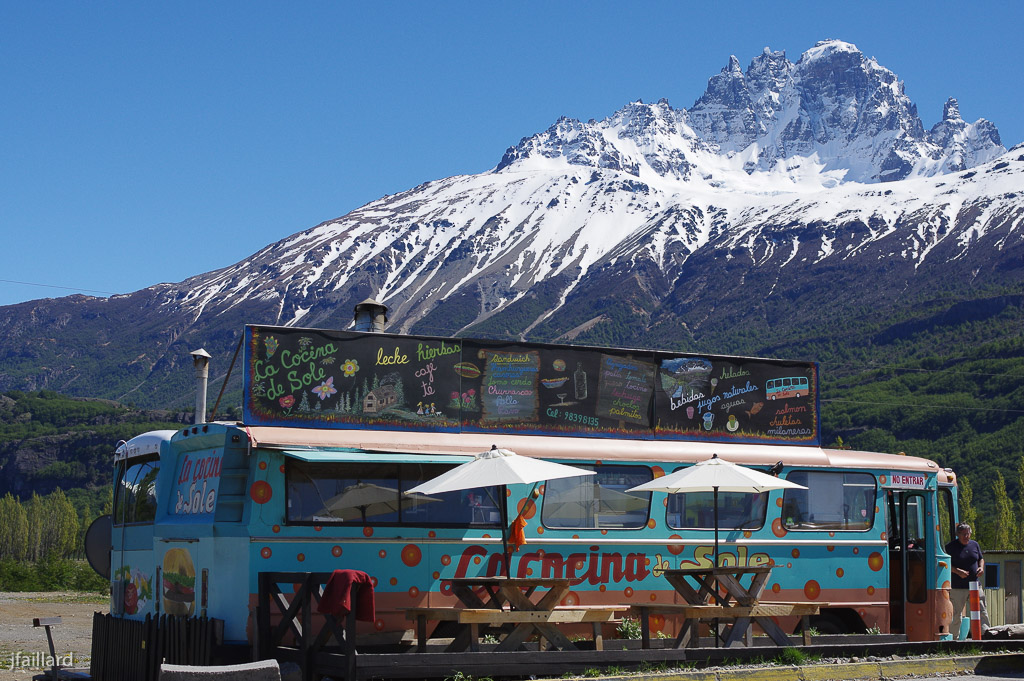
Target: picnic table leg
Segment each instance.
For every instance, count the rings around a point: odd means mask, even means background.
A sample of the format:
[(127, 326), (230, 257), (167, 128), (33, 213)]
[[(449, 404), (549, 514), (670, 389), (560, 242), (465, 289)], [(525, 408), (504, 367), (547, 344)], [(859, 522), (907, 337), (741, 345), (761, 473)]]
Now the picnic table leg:
[(594, 636), (593, 637), (595, 649), (597, 651), (604, 651), (603, 640), (603, 635), (601, 622), (592, 622)]
[(551, 649), (564, 650), (577, 650), (577, 648), (567, 636), (560, 630), (555, 625), (545, 624), (538, 622), (532, 622), (526, 626), (533, 629), (539, 637), (545, 640), (549, 644)]
[(755, 621), (759, 624), (764, 632), (779, 646), (789, 646), (790, 643), (788, 638), (771, 617), (754, 617)]
[[(454, 636), (452, 641), (444, 652), (462, 652), (470, 648), (476, 638), (472, 636), (470, 625), (459, 625)], [(437, 633), (437, 629), (435, 629), (435, 636)]]
[(803, 643), (806, 647), (812, 645), (810, 630), (809, 615), (801, 615), (801, 631), (803, 639)]
[(469, 624), (469, 649), (473, 652), (479, 652), (479, 624), (474, 622)]
[(427, 624), (426, 615), (422, 614), (417, 614), (416, 619), (418, 647), (418, 652), (426, 652), (427, 642)]
[(650, 633), (649, 608), (645, 606), (639, 606), (640, 613), (641, 635), (642, 649), (650, 649)]
[(519, 624), (500, 642), (496, 650), (501, 652), (508, 651), (516, 651), (520, 646), (533, 632), (533, 627), (528, 624)]
[(691, 619), (687, 618), (683, 622), (674, 644), (676, 648), (695, 648), (699, 647), (699, 619)]
[(735, 619), (726, 637), (724, 647), (729, 648), (737, 645), (742, 642), (749, 647), (750, 645), (751, 618), (747, 617), (740, 617)]

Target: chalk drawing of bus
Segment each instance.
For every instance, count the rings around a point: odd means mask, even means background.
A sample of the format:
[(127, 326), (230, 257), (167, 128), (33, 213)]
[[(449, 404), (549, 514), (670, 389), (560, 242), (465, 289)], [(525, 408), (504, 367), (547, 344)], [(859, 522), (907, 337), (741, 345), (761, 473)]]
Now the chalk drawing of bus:
[(792, 398), (797, 397), (804, 397), (809, 395), (809, 381), (807, 377), (795, 376), (791, 377), (787, 377), (771, 379), (766, 382), (766, 397), (771, 400)]

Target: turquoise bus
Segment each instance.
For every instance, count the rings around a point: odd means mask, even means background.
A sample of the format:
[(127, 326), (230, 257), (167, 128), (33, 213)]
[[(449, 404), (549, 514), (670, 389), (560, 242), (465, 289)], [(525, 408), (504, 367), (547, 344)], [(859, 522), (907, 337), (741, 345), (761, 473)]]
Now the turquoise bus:
[[(812, 624), (820, 633), (879, 631), (905, 634), (911, 641), (949, 638), (950, 566), (942, 547), (953, 538), (957, 504), (955, 475), (930, 459), (824, 448), (817, 443), (816, 392), (767, 407), (764, 375), (793, 376), (794, 366), (747, 358), (644, 356), (639, 352), (550, 346), (473, 346), (463, 339), (434, 339), (249, 327), (245, 419), (142, 434), (117, 448), (111, 561), (112, 615), (136, 619), (162, 613), (223, 618), (227, 643), (252, 647), (260, 572), (322, 572), (351, 567), (370, 574), (375, 590), (376, 621), (359, 624), (368, 642), (398, 642), (412, 629), (402, 608), (456, 604), (447, 579), (502, 572), (501, 509), (526, 521), (526, 544), (510, 555), (512, 575), (568, 578), (573, 586), (565, 604), (672, 603), (678, 596), (661, 575), (664, 569), (713, 564), (712, 494), (629, 493), (630, 488), (714, 455), (803, 484), (807, 490), (719, 495), (720, 563), (773, 567), (767, 588), (772, 600), (826, 603)], [(494, 446), (595, 471), (596, 475), (508, 487), (506, 497), (486, 487), (424, 498), (403, 493)], [(674, 634), (677, 622), (655, 616), (651, 630)], [(781, 622), (792, 632), (800, 623)]]

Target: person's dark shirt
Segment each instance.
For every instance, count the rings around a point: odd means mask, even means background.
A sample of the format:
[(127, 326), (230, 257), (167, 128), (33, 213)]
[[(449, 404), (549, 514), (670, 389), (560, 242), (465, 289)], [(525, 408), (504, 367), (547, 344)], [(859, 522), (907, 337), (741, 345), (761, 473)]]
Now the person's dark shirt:
[(984, 557), (977, 541), (971, 540), (965, 545), (956, 539), (946, 545), (945, 550), (951, 557), (952, 567), (968, 571), (970, 577), (966, 578), (960, 577), (954, 573), (951, 582), (951, 587), (955, 589), (970, 589), (970, 581), (976, 579), (979, 563)]

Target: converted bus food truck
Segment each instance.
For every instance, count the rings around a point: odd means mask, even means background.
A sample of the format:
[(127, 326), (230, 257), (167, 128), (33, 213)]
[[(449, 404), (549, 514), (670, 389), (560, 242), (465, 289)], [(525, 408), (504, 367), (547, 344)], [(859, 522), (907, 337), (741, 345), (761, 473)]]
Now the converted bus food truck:
[[(359, 634), (377, 642), (397, 640), (411, 627), (401, 608), (454, 604), (449, 578), (502, 573), (501, 504), (526, 521), (525, 543), (511, 558), (512, 575), (568, 578), (573, 585), (566, 604), (673, 603), (676, 594), (661, 575), (663, 569), (713, 564), (712, 493), (632, 493), (630, 488), (712, 456), (771, 472), (808, 489), (719, 495), (720, 563), (773, 567), (767, 588), (773, 600), (827, 603), (811, 624), (822, 633), (881, 630), (921, 641), (948, 637), (950, 568), (942, 547), (953, 537), (957, 507), (954, 475), (928, 459), (820, 447), (817, 367), (813, 363), (588, 347), (257, 326), (247, 326), (244, 337), (243, 423), (210, 423), (140, 435), (118, 448), (111, 562), (112, 614), (130, 619), (163, 613), (220, 618), (228, 643), (251, 646), (260, 572), (322, 572), (353, 567), (372, 576), (377, 616)], [(501, 499), (496, 489), (480, 488), (428, 497), (403, 493), (494, 446), (595, 471), (595, 475), (510, 487)], [(672, 634), (678, 623), (655, 616), (651, 629)], [(766, 394), (784, 384), (798, 387), (786, 394)]]

